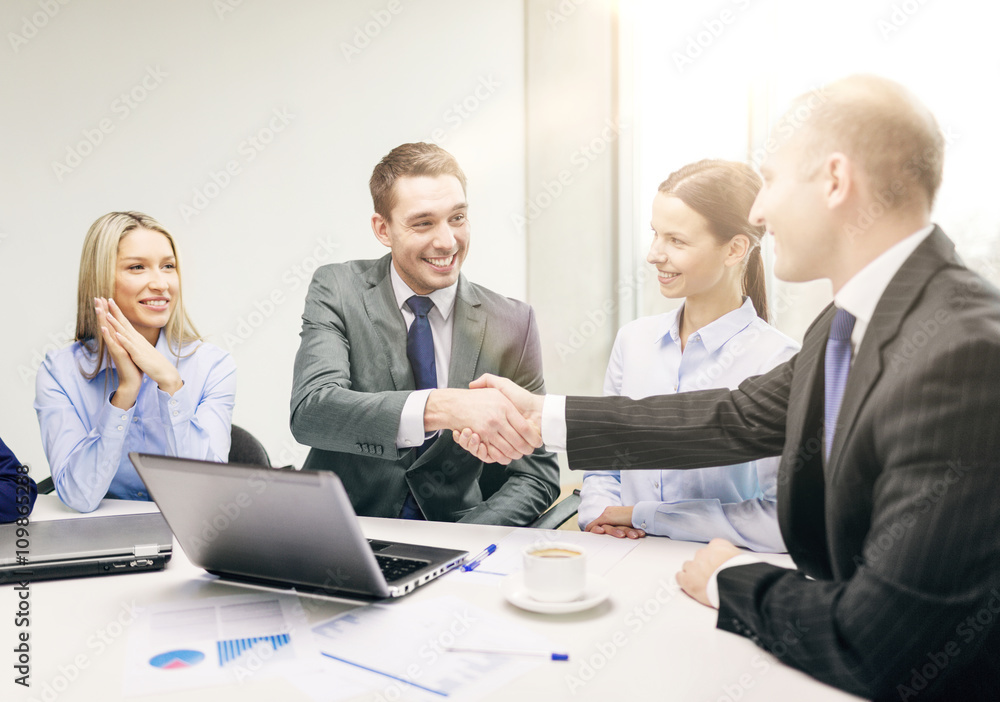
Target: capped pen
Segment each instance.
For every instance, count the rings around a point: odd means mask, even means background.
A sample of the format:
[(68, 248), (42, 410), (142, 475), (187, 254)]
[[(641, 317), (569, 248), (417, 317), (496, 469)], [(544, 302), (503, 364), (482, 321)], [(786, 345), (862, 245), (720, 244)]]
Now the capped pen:
[(496, 551), (498, 545), (494, 544), (490, 544), (472, 559), (461, 566), (461, 570), (466, 572), (471, 571), (481, 564), (484, 559)]
[(478, 653), (543, 657), (555, 661), (569, 661), (569, 655), (565, 653), (558, 653), (544, 650), (516, 649), (486, 648), (451, 646), (453, 647), (444, 647), (444, 651), (455, 652)]

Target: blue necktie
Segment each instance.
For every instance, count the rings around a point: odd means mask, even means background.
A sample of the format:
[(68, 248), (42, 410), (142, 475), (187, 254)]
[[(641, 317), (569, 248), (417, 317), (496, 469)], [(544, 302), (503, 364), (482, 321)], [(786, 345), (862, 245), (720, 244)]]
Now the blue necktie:
[[(407, 335), (407, 356), (410, 362), (417, 390), (437, 388), (437, 377), (432, 330), (427, 316), (433, 305), (431, 298), (414, 295), (409, 298), (406, 303), (415, 316)], [(400, 516), (405, 519), (424, 519), (423, 515), (411, 492), (408, 491)], [(431, 437), (415, 450), (418, 458), (433, 442), (436, 437)]]
[(437, 384), (436, 367), (432, 331), (427, 316), (433, 305), (431, 298), (414, 295), (407, 300), (407, 305), (416, 317), (410, 326), (407, 337), (407, 356), (410, 362), (417, 390), (436, 388)]
[(825, 459), (829, 459), (841, 404), (843, 397), (851, 362), (851, 335), (856, 321), (855, 317), (845, 310), (837, 308), (832, 324), (825, 355), (825, 398), (824, 429)]

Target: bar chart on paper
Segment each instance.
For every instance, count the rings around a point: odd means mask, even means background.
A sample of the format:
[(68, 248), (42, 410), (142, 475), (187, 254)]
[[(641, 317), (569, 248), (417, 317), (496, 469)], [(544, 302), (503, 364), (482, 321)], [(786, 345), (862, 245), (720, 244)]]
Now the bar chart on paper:
[(276, 677), (292, 678), (323, 670), (323, 664), (302, 607), (295, 596), (248, 594), (157, 603), (145, 606), (130, 631), (129, 663), (126, 667), (125, 686), (127, 694), (138, 694), (147, 689), (166, 691)]
[(232, 661), (237, 660), (245, 653), (253, 650), (257, 646), (269, 644), (272, 651), (276, 652), (281, 648), (290, 644), (291, 640), (288, 633), (268, 636), (250, 637), (217, 642), (218, 663), (221, 667)]

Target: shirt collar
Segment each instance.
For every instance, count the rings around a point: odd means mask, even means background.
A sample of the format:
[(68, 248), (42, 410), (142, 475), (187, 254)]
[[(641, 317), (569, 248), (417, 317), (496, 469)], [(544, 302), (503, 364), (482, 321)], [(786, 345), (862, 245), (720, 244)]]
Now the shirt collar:
[[(733, 337), (752, 323), (757, 317), (757, 313), (751, 299), (745, 296), (742, 306), (720, 317), (696, 331), (706, 351), (710, 353), (714, 353)], [(665, 319), (666, 330), (656, 338), (657, 343), (668, 336), (678, 344), (680, 340), (680, 322), (684, 306), (683, 302), (681, 307), (676, 310), (671, 319)]]
[[(448, 287), (435, 290), (426, 296), (432, 300), (436, 309), (440, 312), (445, 320), (449, 319), (454, 308), (458, 285), (457, 281)], [(390, 261), (390, 277), (395, 299), (398, 307), (402, 310), (407, 300), (413, 295), (417, 295), (402, 279), (397, 273), (394, 263)]]
[(845, 283), (834, 297), (834, 303), (839, 308), (844, 309), (854, 316), (863, 330), (867, 328), (877, 305), (889, 283), (912, 253), (934, 229), (934, 225), (929, 225), (898, 242), (869, 263)]

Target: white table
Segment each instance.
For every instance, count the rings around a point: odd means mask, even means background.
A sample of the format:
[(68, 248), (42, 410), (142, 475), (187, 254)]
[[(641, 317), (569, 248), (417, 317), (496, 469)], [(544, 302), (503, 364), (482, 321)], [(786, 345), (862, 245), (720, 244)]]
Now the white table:
[[(533, 701), (618, 699), (623, 696), (663, 700), (746, 701), (857, 700), (784, 665), (746, 639), (715, 628), (716, 612), (691, 600), (678, 589), (673, 576), (699, 545), (648, 536), (607, 575), (613, 589), (609, 600), (589, 611), (563, 615), (530, 614), (507, 603), (497, 589), (467, 582), (460, 574), (449, 574), (407, 596), (411, 600), (447, 594), (460, 597), (484, 609), (511, 618), (556, 642), (571, 655), (569, 663), (548, 663), (519, 678), (486, 699)], [(214, 580), (192, 565), (177, 545), (166, 571), (36, 583), (30, 589), (31, 690), (14, 684), (13, 649), (17, 644), (13, 615), (18, 599), (11, 585), (0, 592), (0, 700), (119, 700), (132, 606), (245, 593), (249, 590)], [(464, 549), (474, 553), (506, 536), (511, 528), (361, 518), (366, 536)], [(226, 700), (309, 700), (298, 690), (276, 679), (229, 687), (212, 687), (175, 694), (154, 694), (136, 699), (192, 702)], [(353, 607), (349, 603), (302, 597), (310, 622), (317, 623)], [(33, 520), (74, 514), (52, 495), (40, 496)], [(94, 515), (155, 510), (154, 504), (105, 501)], [(790, 565), (788, 557), (771, 556), (772, 563)]]

